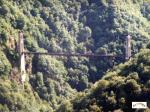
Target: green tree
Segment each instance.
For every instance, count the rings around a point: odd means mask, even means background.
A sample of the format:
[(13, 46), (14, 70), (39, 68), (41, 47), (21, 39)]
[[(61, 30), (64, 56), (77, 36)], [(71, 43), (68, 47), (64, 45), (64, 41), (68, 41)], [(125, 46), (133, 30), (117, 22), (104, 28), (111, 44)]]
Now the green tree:
[(11, 65), (6, 56), (1, 50), (0, 52), (0, 75), (9, 75), (12, 67), (11, 66)]

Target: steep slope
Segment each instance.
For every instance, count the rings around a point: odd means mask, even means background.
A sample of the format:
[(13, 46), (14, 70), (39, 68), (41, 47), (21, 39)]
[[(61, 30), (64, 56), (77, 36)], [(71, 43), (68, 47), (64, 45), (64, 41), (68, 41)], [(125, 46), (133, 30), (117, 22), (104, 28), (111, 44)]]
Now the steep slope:
[[(106, 74), (102, 79), (95, 83), (88, 93), (84, 94), (80, 94), (75, 98), (76, 99), (71, 101), (71, 105), (69, 102), (63, 104), (58, 111), (59, 112), (62, 110), (66, 112), (85, 112), (83, 111), (90, 112), (99, 112), (103, 111), (105, 112), (119, 110), (125, 112), (132, 112), (136, 111), (132, 109), (132, 102), (135, 101), (143, 101), (148, 103), (148, 107), (150, 108), (150, 57), (150, 49), (143, 49), (133, 58), (129, 61), (125, 63), (115, 67), (115, 68), (107, 73)], [(148, 112), (150, 109), (145, 109), (147, 110), (140, 110), (143, 112)], [(66, 106), (70, 104), (70, 107)]]
[(29, 84), (25, 84), (25, 88), (23, 90), (22, 87), (18, 86), (18, 83), (10, 81), (11, 80), (5, 79), (0, 79), (0, 111), (3, 112), (10, 112), (14, 111), (27, 112), (52, 112), (53, 110), (49, 105), (47, 102), (41, 100), (37, 93), (32, 91), (31, 88)]

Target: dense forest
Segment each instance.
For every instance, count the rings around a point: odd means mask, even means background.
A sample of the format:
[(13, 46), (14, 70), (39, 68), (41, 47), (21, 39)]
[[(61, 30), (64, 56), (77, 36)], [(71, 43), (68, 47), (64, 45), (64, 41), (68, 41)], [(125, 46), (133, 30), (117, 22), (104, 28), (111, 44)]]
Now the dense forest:
[[(107, 112), (112, 111), (129, 112), (136, 111), (131, 108), (131, 101), (145, 101), (148, 103), (148, 107), (150, 108), (150, 0), (0, 0), (0, 112), (54, 112)], [(27, 78), (25, 84), (20, 84), (19, 80), (20, 76), (20, 71), (19, 64), (20, 56), (17, 50), (18, 35), (18, 31), (22, 31), (24, 35), (25, 51), (36, 52), (68, 53), (91, 54), (111, 54), (118, 56), (114, 59), (98, 57), (66, 57), (43, 55), (26, 55), (26, 62)], [(132, 39), (132, 58), (129, 60), (124, 60), (125, 52), (125, 40), (127, 35), (131, 35)], [(146, 110), (139, 110), (142, 111), (149, 112), (149, 109)]]
[[(131, 107), (132, 101), (147, 101), (149, 105), (150, 101), (150, 57), (150, 49), (143, 49), (139, 52), (141, 53), (136, 54), (134, 58), (133, 58), (129, 61), (125, 63), (115, 67), (111, 70), (107, 72), (105, 76), (100, 80), (96, 82), (90, 90), (86, 91), (86, 93), (81, 93), (72, 100), (71, 101), (63, 102), (63, 103), (57, 111), (58, 112), (86, 112), (102, 112), (102, 111), (106, 112), (110, 111), (123, 112), (134, 112)], [(148, 110), (144, 110), (144, 112), (149, 112), (150, 110), (150, 109), (146, 109)], [(139, 111), (143, 112), (143, 110)]]

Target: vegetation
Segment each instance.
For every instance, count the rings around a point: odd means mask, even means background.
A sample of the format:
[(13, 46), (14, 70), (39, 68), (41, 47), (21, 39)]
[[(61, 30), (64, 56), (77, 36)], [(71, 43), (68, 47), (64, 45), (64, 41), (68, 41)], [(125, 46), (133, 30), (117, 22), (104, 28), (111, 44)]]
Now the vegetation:
[[(149, 75), (149, 50), (145, 48), (150, 48), (150, 0), (0, 0), (0, 81), (0, 111), (4, 112), (11, 111), (16, 111), (43, 112), (56, 110), (60, 112), (70, 111), (98, 111), (112, 111), (118, 109), (125, 111), (129, 110), (132, 99), (139, 100), (143, 99), (148, 102), (149, 95), (148, 91), (150, 86)], [(19, 31), (23, 31), (25, 39), (25, 50), (34, 52), (77, 53), (89, 53), (106, 54), (110, 53), (119, 57), (112, 63), (111, 59), (105, 58), (66, 57), (42, 56), (32, 56), (30, 55), (26, 56), (26, 66), (29, 80), (25, 85), (25, 90), (17, 91), (20, 87), (19, 76), (19, 55), (17, 51), (18, 33)], [(132, 54), (137, 54), (131, 61), (124, 63), (124, 56), (125, 50), (124, 48), (125, 38), (128, 34), (132, 36)], [(144, 48), (139, 52), (140, 48)]]
[(8, 75), (9, 74), (11, 69), (11, 65), (4, 53), (1, 51), (0, 52), (0, 75)]
[(21, 86), (19, 87), (17, 83), (16, 82), (12, 82), (9, 80), (4, 79), (0, 79), (0, 110), (2, 112), (18, 111), (29, 112), (36, 112), (34, 111), (41, 112), (51, 112), (53, 111), (52, 108), (50, 108), (47, 102), (43, 101), (39, 98), (38, 94), (32, 91), (30, 86), (29, 84), (25, 84), (25, 88), (23, 90)]
[[(60, 112), (62, 108), (65, 112), (99, 112), (103, 111), (105, 112), (119, 110), (125, 112), (131, 112), (136, 110), (132, 110), (131, 105), (133, 101), (144, 101), (148, 102), (148, 106), (149, 106), (150, 100), (149, 96), (150, 94), (149, 84), (150, 80), (150, 70), (149, 72), (150, 62), (149, 58), (150, 56), (150, 49), (144, 49), (133, 58), (129, 61), (124, 64), (120, 64), (119, 66), (114, 67), (114, 69), (108, 72), (102, 79), (95, 83), (93, 87), (85, 94), (78, 96), (74, 99), (69, 102), (64, 102), (57, 111)], [(149, 109), (145, 110), (140, 110), (143, 112), (149, 111)], [(70, 105), (72, 106), (67, 106), (65, 105)]]

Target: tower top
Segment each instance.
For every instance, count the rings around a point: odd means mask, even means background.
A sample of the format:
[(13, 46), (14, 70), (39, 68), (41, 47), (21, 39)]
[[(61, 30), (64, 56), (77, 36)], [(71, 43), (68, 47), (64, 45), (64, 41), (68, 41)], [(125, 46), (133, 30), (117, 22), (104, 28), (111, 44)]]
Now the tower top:
[(126, 35), (127, 39), (131, 39), (132, 38), (129, 34), (127, 37)]
[(19, 37), (22, 38), (23, 38), (23, 32), (21, 30), (19, 33)]

